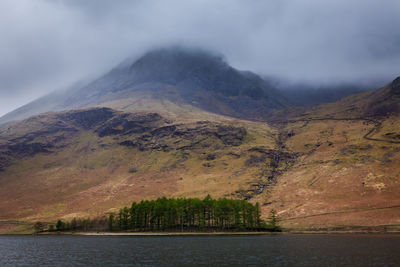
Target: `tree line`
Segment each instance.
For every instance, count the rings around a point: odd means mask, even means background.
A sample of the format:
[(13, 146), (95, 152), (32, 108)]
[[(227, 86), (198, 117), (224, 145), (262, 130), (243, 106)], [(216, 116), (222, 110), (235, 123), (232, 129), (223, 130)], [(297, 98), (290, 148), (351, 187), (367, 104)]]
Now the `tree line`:
[(64, 221), (59, 219), (56, 223), (43, 222), (37, 221), (33, 226), (35, 233), (46, 232), (72, 231), (107, 231), (108, 220), (106, 216), (101, 217), (91, 218), (74, 218), (70, 221)]
[(135, 232), (146, 231), (280, 231), (275, 210), (271, 211), (269, 220), (266, 222), (261, 219), (260, 208), (258, 202), (254, 205), (246, 200), (234, 200), (225, 198), (213, 199), (209, 195), (203, 199), (195, 198), (168, 198), (164, 197), (153, 200), (143, 200), (139, 202), (133, 202), (131, 206), (122, 208), (116, 213), (109, 213), (107, 217), (92, 219), (74, 219), (69, 222), (58, 221), (55, 227), (57, 231), (69, 230), (92, 231), (131, 231)]
[(109, 214), (108, 227), (109, 231), (118, 230), (147, 231), (154, 231), (177, 230), (183, 231), (200, 230), (257, 230), (263, 228), (264, 224), (261, 218), (259, 204), (254, 205), (246, 201), (234, 200), (223, 198), (216, 200), (208, 196), (202, 200), (197, 198), (160, 198), (150, 201), (146, 200), (138, 203), (133, 202), (131, 206), (120, 209), (119, 214)]

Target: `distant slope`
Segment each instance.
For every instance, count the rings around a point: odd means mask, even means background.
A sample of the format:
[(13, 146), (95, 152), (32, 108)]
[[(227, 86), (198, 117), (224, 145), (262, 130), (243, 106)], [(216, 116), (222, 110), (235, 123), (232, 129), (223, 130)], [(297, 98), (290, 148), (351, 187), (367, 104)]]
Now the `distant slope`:
[(57, 111), (65, 109), (63, 103), (69, 96), (77, 93), (80, 89), (87, 84), (81, 81), (74, 84), (70, 86), (50, 93), (44, 96), (30, 102), (4, 115), (0, 119), (0, 127), (8, 122), (25, 119), (33, 115), (34, 115), (50, 111)]
[(54, 92), (31, 102), (11, 112), (6, 114), (0, 118), (0, 125), (8, 122), (25, 119), (33, 115), (43, 113), (45, 112), (58, 110), (62, 98), (66, 97), (68, 95), (64, 92)]
[[(320, 106), (310, 110), (305, 117), (309, 116), (321, 116), (319, 117), (328, 116), (332, 117), (371, 118), (379, 118), (400, 114), (400, 76), (387, 85), (377, 90), (367, 92), (346, 97), (337, 102)], [(296, 114), (292, 115), (296, 117)]]
[(289, 87), (278, 87), (282, 95), (286, 98), (288, 102), (291, 106), (302, 107), (307, 107), (314, 106), (326, 103), (336, 102), (345, 97), (350, 95), (357, 94), (368, 91), (367, 87), (349, 84), (338, 85), (332, 86), (316, 86), (301, 84), (296, 84)]
[(273, 111), (287, 106), (287, 102), (275, 88), (255, 74), (237, 70), (231, 67), (220, 57), (208, 52), (179, 48), (171, 48), (152, 51), (132, 63), (124, 62), (105, 75), (83, 87), (61, 93), (48, 95), (0, 118), (0, 124), (14, 120), (26, 118), (39, 112), (60, 110), (101, 105), (113, 101), (114, 107), (122, 110), (125, 106), (117, 107), (114, 102), (122, 99), (126, 103), (126, 99), (131, 99), (133, 103), (140, 99), (145, 99), (153, 101), (168, 100), (177, 105), (190, 105), (210, 112), (242, 118), (265, 118)]

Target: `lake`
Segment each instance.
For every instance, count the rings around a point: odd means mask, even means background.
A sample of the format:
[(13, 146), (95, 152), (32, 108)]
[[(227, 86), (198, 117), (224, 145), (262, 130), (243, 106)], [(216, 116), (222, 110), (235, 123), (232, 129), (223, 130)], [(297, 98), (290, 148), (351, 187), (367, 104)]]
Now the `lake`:
[(319, 235), (271, 235), (249, 236), (103, 236), (69, 236), (65, 235), (33, 236), (0, 236), (0, 266), (400, 266), (400, 235), (340, 234), (323, 234)]

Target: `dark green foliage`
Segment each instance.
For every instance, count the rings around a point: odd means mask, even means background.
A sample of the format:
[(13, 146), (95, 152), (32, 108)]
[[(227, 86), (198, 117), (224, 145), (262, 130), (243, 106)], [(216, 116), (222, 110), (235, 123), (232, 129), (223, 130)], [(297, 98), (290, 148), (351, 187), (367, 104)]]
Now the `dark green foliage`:
[(86, 231), (90, 230), (101, 231), (199, 231), (259, 231), (263, 230), (274, 231), (281, 231), (277, 223), (276, 213), (274, 210), (268, 226), (261, 218), (261, 216), (259, 204), (254, 205), (244, 200), (235, 200), (223, 198), (217, 199), (213, 199), (208, 195), (204, 199), (192, 198), (167, 198), (163, 197), (155, 200), (143, 200), (139, 202), (133, 202), (130, 207), (121, 208), (117, 214), (109, 213), (108, 218), (104, 217), (95, 219), (74, 219), (70, 222), (64, 222), (59, 220), (56, 225), (57, 231)]
[(70, 226), (72, 230), (76, 230), (78, 225), (76, 218), (73, 218), (73, 219), (70, 224)]
[[(100, 217), (102, 218), (95, 218), (93, 219), (89, 218), (85, 219), (81, 219), (73, 218), (71, 222), (65, 222), (61, 220), (58, 220), (56, 224), (56, 230), (59, 231), (104, 231), (108, 229), (112, 231), (113, 225), (111, 225), (111, 229), (109, 229), (110, 225), (108, 224), (110, 220), (104, 217)], [(113, 217), (109, 217), (112, 218), (113, 220)]]
[(223, 198), (217, 199), (212, 199), (209, 195), (202, 200), (197, 198), (172, 198), (168, 199), (164, 197), (149, 201), (133, 202), (130, 208), (126, 207), (120, 209), (117, 217), (109, 215), (108, 230), (151, 231), (163, 231), (167, 230), (180, 231), (228, 231), (251, 230), (263, 230), (265, 224), (261, 219), (260, 209), (258, 204), (254, 205), (246, 201), (234, 200)]
[(109, 214), (108, 225), (108, 229), (109, 231), (113, 231), (114, 227), (114, 214), (112, 213)]
[(270, 212), (270, 215), (269, 215), (267, 228), (273, 231), (281, 231), (281, 229), (278, 225), (279, 219), (278, 221), (277, 213), (273, 208)]
[(56, 224), (56, 229), (59, 231), (64, 229), (65, 225), (65, 223), (63, 221), (59, 220), (58, 220)]

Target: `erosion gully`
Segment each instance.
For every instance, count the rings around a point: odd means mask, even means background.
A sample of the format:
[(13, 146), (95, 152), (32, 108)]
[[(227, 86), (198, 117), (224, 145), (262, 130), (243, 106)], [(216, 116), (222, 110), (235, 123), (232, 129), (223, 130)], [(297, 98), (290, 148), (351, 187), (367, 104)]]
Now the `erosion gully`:
[(275, 140), (277, 149), (272, 152), (268, 153), (269, 161), (266, 162), (259, 179), (256, 184), (253, 184), (251, 188), (245, 191), (238, 192), (242, 199), (249, 200), (262, 193), (271, 186), (276, 183), (278, 177), (289, 169), (295, 162), (299, 155), (299, 154), (288, 149), (285, 144), (288, 138), (293, 136), (295, 132), (285, 130), (285, 128), (288, 123), (303, 122), (307, 123), (314, 121), (363, 121), (375, 125), (362, 137), (365, 139), (371, 141), (393, 143), (400, 144), (400, 141), (392, 140), (387, 140), (376, 138), (372, 138), (371, 135), (381, 127), (382, 123), (376, 120), (368, 118), (341, 118), (327, 117), (323, 118), (296, 119), (292, 120), (280, 120), (268, 122), (276, 127), (279, 131)]

